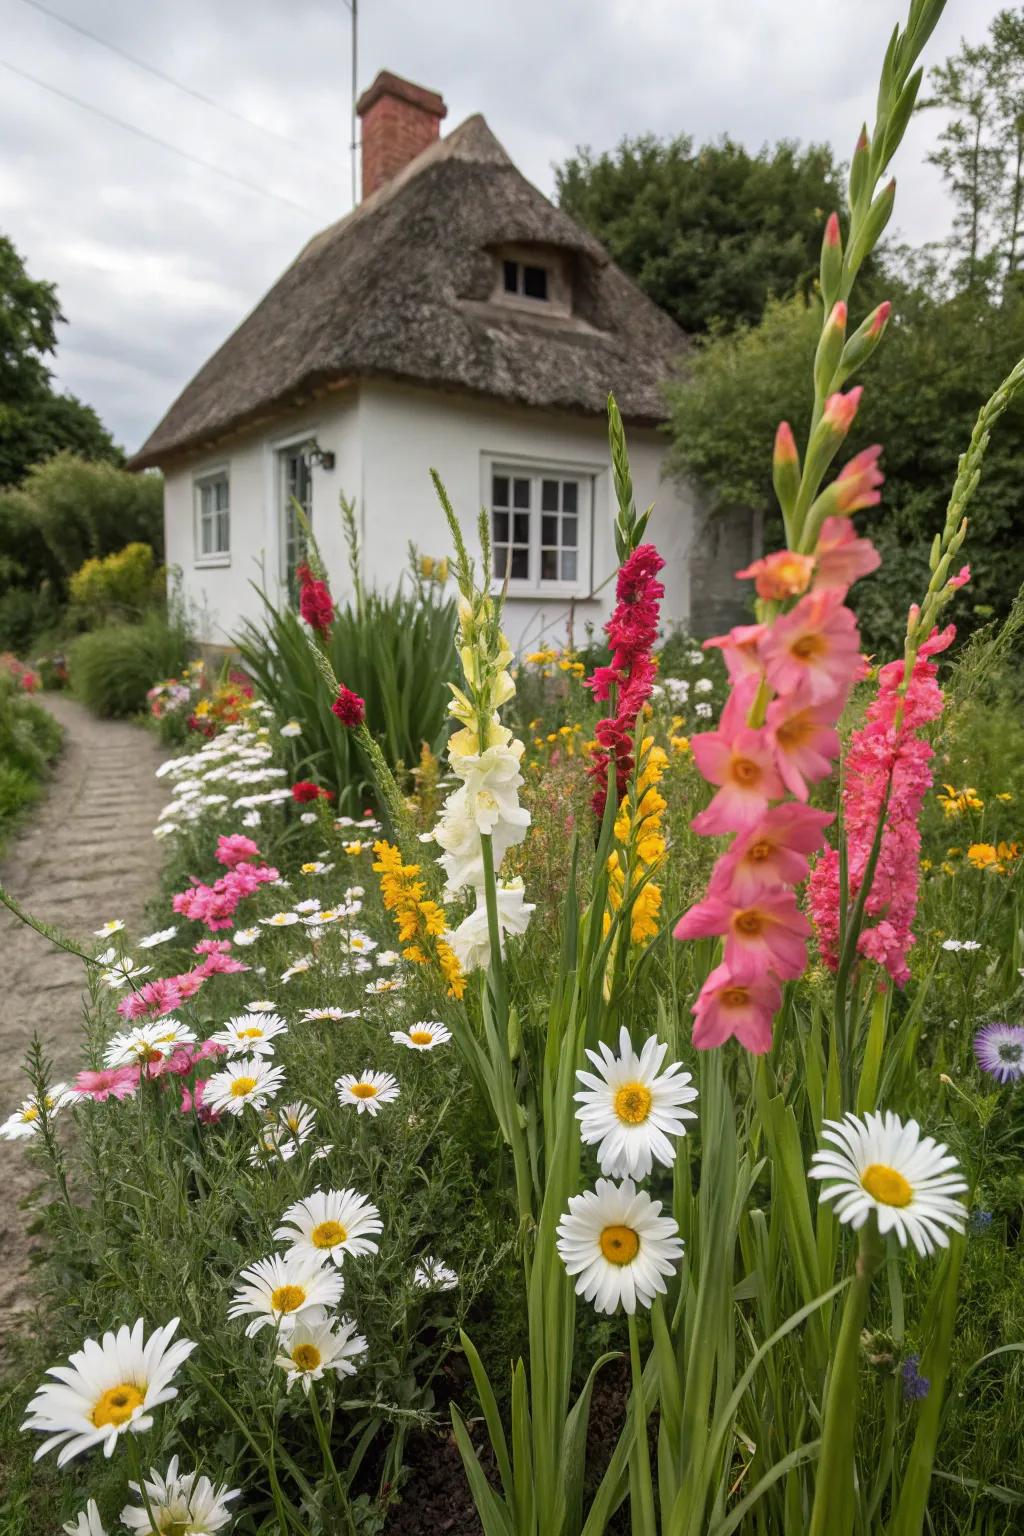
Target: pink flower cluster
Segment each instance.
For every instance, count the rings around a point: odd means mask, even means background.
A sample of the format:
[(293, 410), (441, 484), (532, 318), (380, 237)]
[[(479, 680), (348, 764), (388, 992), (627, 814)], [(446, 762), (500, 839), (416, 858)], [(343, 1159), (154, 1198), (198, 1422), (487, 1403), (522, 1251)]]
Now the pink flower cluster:
[[(879, 558), (870, 541), (859, 538), (845, 516), (825, 517), (813, 555), (781, 550), (737, 574), (754, 580), (763, 600), (798, 599), (792, 608), (771, 622), (742, 626), (705, 643), (722, 649), (733, 687), (717, 730), (690, 737), (697, 769), (717, 790), (707, 808), (692, 820), (693, 829), (707, 836), (733, 834), (733, 843), (716, 862), (706, 897), (685, 914), (674, 931), (677, 939), (724, 937), (724, 959), (709, 975), (694, 1006), (694, 1045), (710, 1049), (734, 1035), (750, 1051), (764, 1053), (771, 1047), (773, 1018), (781, 1003), (782, 983), (804, 972), (810, 925), (798, 905), (795, 889), (809, 874), (809, 856), (821, 846), (831, 815), (808, 807), (809, 784), (827, 777), (840, 749), (836, 723), (862, 667), (856, 620), (844, 601), (849, 584), (878, 566)], [(863, 505), (877, 499), (877, 449), (868, 449), (839, 476), (844, 505)], [(826, 492), (835, 506), (835, 485)]]
[(633, 737), (638, 714), (650, 695), (656, 671), (651, 652), (657, 635), (660, 599), (664, 596), (664, 587), (657, 577), (665, 562), (651, 543), (638, 546), (621, 566), (617, 577), (616, 606), (605, 628), (612, 650), (610, 665), (596, 668), (586, 684), (599, 702), (610, 698), (614, 689), (615, 715), (598, 722), (595, 733), (600, 746), (588, 771), (595, 781), (592, 805), (599, 820), (604, 815), (610, 762), (615, 762), (618, 798), (624, 795), (633, 765)]
[[(908, 953), (916, 941), (912, 929), (917, 907), (920, 850), (919, 813), (933, 781), (930, 769), (933, 749), (917, 732), (943, 712), (943, 694), (936, 681), (937, 666), (930, 658), (949, 647), (956, 633), (951, 624), (941, 632), (936, 631), (920, 646), (905, 694), (901, 693), (905, 670), (903, 659), (880, 668), (877, 694), (868, 709), (864, 725), (852, 736), (844, 770), (843, 809), (847, 847), (849, 899), (855, 901), (862, 885), (888, 787), (889, 795), (878, 859), (864, 913), (874, 922), (865, 926), (858, 939), (858, 951), (886, 969), (899, 987), (909, 978)], [(833, 970), (839, 960), (839, 854), (829, 847), (811, 872), (809, 892), (812, 915), (822, 957)]]
[[(141, 1082), (142, 1070), (138, 1065), (127, 1065), (119, 1067), (80, 1072), (71, 1086), (80, 1097), (87, 1097), (97, 1102), (104, 1102), (112, 1097), (121, 1100), (135, 1095)], [(192, 1073), (203, 1061), (223, 1055), (227, 1048), (211, 1039), (192, 1047), (178, 1047), (167, 1057), (158, 1057), (146, 1064), (145, 1073), (148, 1080), (170, 1077), (183, 1078)], [(202, 1108), (206, 1080), (196, 1077), (190, 1085), (182, 1083), (182, 1114), (191, 1114), (194, 1106), (200, 1119), (207, 1121), (218, 1118)]]
[(256, 843), (251, 839), (242, 834), (220, 835), (214, 857), (230, 870), (242, 863), (261, 859), (262, 855)]
[(175, 912), (202, 923), (212, 931), (232, 927), (232, 918), (240, 901), (256, 892), (261, 884), (276, 881), (279, 877), (279, 871), (271, 866), (239, 863), (210, 886), (192, 878), (192, 888), (174, 895), (172, 904)]
[(176, 976), (158, 979), (131, 992), (118, 1003), (117, 1011), (124, 1018), (133, 1021), (142, 1018), (158, 1018), (173, 1012), (196, 995), (207, 979), (218, 974), (231, 974), (248, 971), (249, 967), (236, 958), (222, 951), (206, 952), (202, 962), (189, 971)]

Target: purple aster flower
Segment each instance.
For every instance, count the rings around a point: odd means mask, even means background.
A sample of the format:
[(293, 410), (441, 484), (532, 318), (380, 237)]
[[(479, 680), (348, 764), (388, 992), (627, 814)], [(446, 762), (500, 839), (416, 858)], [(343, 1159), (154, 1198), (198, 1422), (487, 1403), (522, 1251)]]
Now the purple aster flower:
[(921, 1375), (918, 1370), (920, 1358), (918, 1354), (914, 1354), (904, 1360), (901, 1369), (904, 1400), (909, 1402), (922, 1400), (927, 1397), (931, 1386), (930, 1379)]
[(981, 1069), (1002, 1083), (1012, 1082), (1024, 1076), (1024, 1027), (1001, 1023), (993, 1023), (979, 1030), (974, 1039), (974, 1051)]

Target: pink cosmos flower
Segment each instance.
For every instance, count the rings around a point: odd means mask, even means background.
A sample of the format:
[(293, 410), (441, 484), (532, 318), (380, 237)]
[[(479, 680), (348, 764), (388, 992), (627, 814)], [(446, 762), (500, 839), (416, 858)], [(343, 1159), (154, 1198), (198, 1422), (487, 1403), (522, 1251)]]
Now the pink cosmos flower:
[(771, 1047), (773, 1017), (781, 1005), (782, 989), (777, 978), (769, 974), (747, 982), (739, 982), (725, 963), (711, 972), (691, 1010), (695, 1016), (693, 1043), (699, 1049), (715, 1048), (734, 1035), (746, 1049), (758, 1054), (766, 1053)]
[(809, 703), (805, 695), (798, 693), (792, 697), (777, 699), (767, 709), (767, 724), (779, 773), (788, 791), (804, 802), (808, 797), (808, 782), (817, 782), (830, 776), (833, 761), (840, 755), (840, 740), (834, 722), (841, 699), (818, 704)]
[(815, 550), (813, 586), (815, 590), (836, 588), (844, 591), (857, 580), (878, 568), (882, 559), (870, 540), (858, 537), (853, 526), (845, 516), (827, 517), (822, 526)]
[(178, 978), (164, 978), (145, 984), (140, 990), (131, 992), (117, 1003), (117, 1011), (124, 1019), (133, 1020), (146, 1016), (157, 1018), (175, 1011), (182, 1003), (182, 995), (178, 987)]
[(238, 864), (262, 857), (259, 848), (253, 840), (241, 834), (219, 836), (215, 857), (218, 861), (233, 870)]
[(853, 613), (843, 605), (843, 593), (830, 589), (811, 593), (800, 600), (791, 612), (777, 619), (760, 642), (760, 651), (769, 682), (779, 695), (791, 695), (803, 688), (813, 704), (838, 696), (845, 698), (860, 668), (859, 635)]
[(718, 730), (694, 735), (691, 739), (691, 747), (697, 767), (707, 782), (721, 786), (709, 806), (690, 823), (696, 831), (707, 836), (746, 829), (761, 817), (769, 801), (783, 795), (783, 785), (775, 766), (770, 740), (765, 729), (748, 727), (745, 720), (757, 685), (751, 680), (735, 687), (725, 707)]
[(103, 1102), (112, 1096), (120, 1100), (133, 1095), (137, 1090), (140, 1079), (140, 1072), (138, 1066), (126, 1065), (117, 1068), (80, 1072), (72, 1085), (76, 1093), (90, 1098), (97, 1102)]
[(806, 963), (806, 939), (811, 931), (810, 924), (798, 908), (794, 894), (786, 888), (762, 893), (752, 905), (744, 906), (710, 895), (685, 913), (673, 933), (678, 940), (725, 935), (724, 961), (737, 980), (745, 984), (764, 977), (766, 973), (773, 972), (782, 979), (793, 979), (802, 974)]
[(815, 567), (814, 557), (786, 549), (771, 554), (756, 561), (736, 573), (737, 579), (754, 579), (757, 596), (770, 601), (779, 601), (802, 594), (808, 590)]
[(235, 957), (218, 952), (207, 954), (203, 962), (195, 968), (192, 974), (202, 979), (206, 979), (216, 974), (234, 974), (248, 971), (250, 967)]
[(862, 451), (846, 464), (835, 481), (836, 505), (839, 512), (847, 514), (878, 504), (881, 499), (880, 488), (885, 479), (877, 463), (882, 451), (881, 445), (876, 444)]
[(824, 839), (824, 828), (834, 820), (832, 813), (788, 802), (768, 810), (751, 830), (736, 839), (727, 853), (718, 860), (708, 887), (709, 894), (739, 905), (753, 905), (766, 890), (783, 885), (796, 886), (809, 874), (808, 855), (820, 848)]
[[(206, 978), (203, 967), (196, 968), (173, 979), (181, 1001), (186, 1001), (193, 997), (199, 990)], [(208, 957), (207, 964), (215, 957)]]
[(206, 1084), (205, 1080), (196, 1078), (191, 1091), (187, 1084), (182, 1084), (182, 1092), (181, 1113), (186, 1114), (191, 1114), (194, 1108), (198, 1119), (205, 1124), (214, 1123), (220, 1119), (220, 1113), (204, 1107), (204, 1100)]
[(226, 939), (217, 940), (213, 939), (199, 940), (193, 947), (193, 953), (200, 955), (225, 954), (229, 953), (231, 948), (231, 941)]
[(767, 631), (766, 626), (759, 624), (736, 626), (724, 635), (709, 638), (703, 642), (703, 648), (717, 648), (721, 650), (730, 680), (735, 684), (748, 677), (760, 678), (764, 671), (759, 651), (759, 645)]

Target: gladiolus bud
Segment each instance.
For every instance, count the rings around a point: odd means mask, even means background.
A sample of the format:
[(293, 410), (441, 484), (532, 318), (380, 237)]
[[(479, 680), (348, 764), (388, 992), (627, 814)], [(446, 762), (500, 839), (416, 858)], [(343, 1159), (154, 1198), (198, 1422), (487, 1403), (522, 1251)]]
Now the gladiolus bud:
[(885, 301), (869, 314), (845, 344), (835, 383), (839, 386), (866, 363), (882, 340), (892, 311), (892, 306), (889, 301)]
[(840, 226), (837, 214), (833, 212), (829, 217), (825, 228), (820, 263), (820, 284), (823, 301), (827, 309), (831, 307), (838, 295), (841, 286), (843, 258)]
[(786, 421), (779, 423), (776, 434), (773, 457), (773, 483), (783, 514), (788, 517), (795, 503), (800, 481), (800, 469), (798, 452), (791, 428)]
[(856, 208), (868, 184), (870, 153), (870, 142), (865, 124), (862, 128), (856, 144), (851, 163), (849, 182), (849, 198), (851, 207)]
[(852, 280), (865, 258), (869, 255), (881, 237), (892, 213), (895, 199), (896, 182), (893, 178), (870, 204), (856, 239), (850, 247), (847, 256), (847, 276)]
[(869, 334), (874, 338), (880, 338), (888, 322), (892, 309), (891, 301), (882, 301), (869, 318)]
[(864, 450), (849, 461), (840, 473), (836, 482), (836, 512), (846, 514), (879, 504), (881, 497), (880, 488), (885, 479), (878, 465), (882, 445), (875, 444)]
[(856, 386), (845, 394), (838, 392), (831, 395), (826, 401), (822, 420), (839, 436), (845, 437), (855, 417), (863, 391), (861, 386)]
[(832, 385), (843, 354), (847, 319), (847, 305), (840, 300), (832, 308), (821, 334), (815, 358), (814, 373), (815, 388), (819, 396), (824, 395)]
[(969, 564), (962, 567), (958, 574), (949, 578), (946, 586), (951, 589), (956, 590), (966, 585), (971, 580), (971, 569)]

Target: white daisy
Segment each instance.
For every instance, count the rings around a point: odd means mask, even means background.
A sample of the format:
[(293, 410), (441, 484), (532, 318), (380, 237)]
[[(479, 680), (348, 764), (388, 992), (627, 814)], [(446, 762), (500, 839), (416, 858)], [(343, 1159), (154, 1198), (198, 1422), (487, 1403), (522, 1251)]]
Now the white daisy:
[(451, 1033), (442, 1023), (433, 1021), (422, 1021), (412, 1024), (407, 1031), (391, 1031), (391, 1038), (394, 1042), (416, 1051), (428, 1051), (451, 1040)]
[(125, 929), (125, 923), (121, 920), (115, 919), (106, 921), (99, 929), (93, 931), (95, 936), (103, 938), (110, 936)]
[(655, 1036), (648, 1037), (639, 1056), (633, 1050), (627, 1028), (620, 1029), (618, 1057), (605, 1042), (599, 1042), (599, 1053), (588, 1049), (586, 1053), (598, 1072), (577, 1071), (578, 1082), (586, 1086), (573, 1096), (580, 1105), (576, 1112), (585, 1145), (600, 1143), (597, 1154), (602, 1173), (617, 1178), (628, 1176), (638, 1180), (650, 1174), (654, 1161), (671, 1167), (677, 1152), (669, 1137), (685, 1135), (684, 1121), (696, 1119), (695, 1113), (682, 1107), (698, 1097), (690, 1075), (676, 1062), (658, 1075), (668, 1047)]
[(136, 1025), (111, 1037), (104, 1052), (104, 1065), (111, 1068), (123, 1065), (145, 1065), (171, 1055), (178, 1046), (194, 1043), (196, 1037), (193, 1031), (170, 1015), (152, 1022)]
[(157, 931), (137, 940), (137, 948), (150, 949), (166, 942), (175, 937), (177, 930), (176, 925), (165, 929)]
[(378, 967), (391, 968), (398, 964), (401, 958), (399, 952), (390, 950), (384, 950), (379, 953), (376, 958), (376, 963)]
[(618, 1185), (606, 1179), (598, 1179), (595, 1189), (570, 1197), (568, 1214), (563, 1215), (557, 1229), (557, 1249), (569, 1275), (575, 1278), (576, 1293), (593, 1302), (598, 1312), (613, 1313), (620, 1305), (631, 1315), (639, 1305), (649, 1307), (655, 1295), (667, 1291), (664, 1276), (672, 1274), (684, 1250), (675, 1220), (661, 1215), (661, 1202), (654, 1202), (628, 1178)]
[(355, 1332), (356, 1324), (349, 1320), (339, 1321), (336, 1332), (330, 1319), (317, 1322), (298, 1322), (285, 1338), (275, 1363), (285, 1370), (289, 1390), (296, 1382), (301, 1382), (303, 1390), (308, 1395), (311, 1383), (321, 1379), (326, 1371), (334, 1371), (339, 1377), (356, 1374), (353, 1360), (365, 1354), (368, 1346), (365, 1338)]
[[(145, 1485), (146, 1499), (141, 1506), (128, 1505), (122, 1510), (120, 1519), (129, 1529), (152, 1536), (213, 1536), (234, 1517), (227, 1505), (239, 1496), (241, 1489), (228, 1490), (227, 1485), (214, 1485), (208, 1477), (193, 1473), (179, 1475), (179, 1458), (175, 1455), (163, 1476), (152, 1467)], [(129, 1489), (142, 1498), (142, 1490), (137, 1482), (129, 1481)]]
[(214, 1042), (225, 1046), (230, 1056), (249, 1053), (259, 1056), (273, 1056), (275, 1037), (287, 1031), (285, 1019), (274, 1013), (248, 1013), (227, 1019), (224, 1027), (211, 1037)]
[(894, 1231), (902, 1247), (910, 1241), (922, 1256), (948, 1245), (947, 1228), (963, 1233), (968, 1212), (954, 1196), (968, 1189), (955, 1157), (931, 1137), (922, 1137), (916, 1120), (904, 1123), (892, 1112), (866, 1114), (862, 1119), (848, 1112), (841, 1121), (824, 1121), (822, 1136), (830, 1145), (814, 1154), (808, 1176), (826, 1181), (819, 1198), (836, 1201), (833, 1208), (838, 1219), (858, 1230), (873, 1211), (882, 1235)]
[(256, 808), (251, 808), (242, 815), (241, 822), (244, 827), (249, 828), (259, 827), (262, 823), (262, 818), (260, 813)]
[(281, 975), (280, 980), (283, 984), (287, 984), (296, 975), (302, 974), (311, 969), (313, 961), (309, 958), (300, 958), (292, 963)]
[[(10, 1115), (0, 1126), (0, 1137), (11, 1141), (30, 1137), (38, 1132), (41, 1112), (38, 1100), (33, 1096), (23, 1101), (19, 1109)], [(76, 1102), (77, 1096), (64, 1082), (51, 1085), (47, 1090), (44, 1099), (46, 1113), (51, 1118), (68, 1105)]]
[(284, 1072), (282, 1067), (272, 1067), (259, 1056), (238, 1059), (230, 1062), (225, 1070), (211, 1075), (206, 1081), (204, 1107), (216, 1112), (226, 1112), (240, 1116), (247, 1104), (261, 1109), (269, 1098), (277, 1094), (283, 1085)]
[(318, 1321), (324, 1310), (337, 1306), (343, 1291), (343, 1280), (336, 1266), (325, 1266), (320, 1256), (311, 1257), (290, 1252), (284, 1255), (272, 1255), (242, 1270), (239, 1279), (243, 1282), (236, 1290), (227, 1314), (231, 1318), (253, 1315), (253, 1319), (246, 1327), (246, 1336), (253, 1337), (265, 1326), (277, 1326), (282, 1332), (289, 1331), (304, 1313), (314, 1309)]
[(384, 1231), (378, 1208), (365, 1197), (351, 1189), (314, 1191), (310, 1196), (293, 1204), (282, 1214), (282, 1224), (274, 1233), (275, 1239), (289, 1243), (289, 1252), (317, 1258), (322, 1262), (329, 1258), (339, 1266), (348, 1252), (357, 1257), (377, 1252), (379, 1245), (371, 1237)]
[(304, 915), (314, 913), (318, 913), (321, 906), (320, 899), (314, 897), (296, 903), (295, 910)]
[(270, 917), (259, 919), (264, 925), (276, 927), (287, 927), (298, 923), (300, 919), (297, 913), (293, 911), (284, 911), (275, 913)]
[(320, 930), (325, 925), (339, 921), (343, 916), (349, 915), (340, 908), (319, 908), (319, 902), (315, 913), (305, 916), (304, 921), (307, 926)]
[(318, 875), (330, 872), (334, 867), (333, 863), (316, 860), (305, 862), (300, 867), (300, 873), (304, 875)]
[(76, 1521), (69, 1521), (64, 1523), (62, 1529), (69, 1536), (108, 1536), (101, 1521), (97, 1504), (94, 1499), (90, 1499), (87, 1504), (86, 1509), (79, 1514)]
[(153, 970), (151, 965), (140, 965), (129, 956), (125, 956), (120, 960), (115, 961), (110, 969), (101, 972), (101, 979), (108, 988), (115, 989), (123, 987), (129, 980), (133, 981)]
[(327, 1006), (302, 1010), (302, 1016), (305, 1021), (311, 1022), (319, 1020), (327, 1020), (338, 1022), (347, 1019), (360, 1017), (359, 1010), (345, 1010), (337, 1006)]
[(102, 1442), (105, 1456), (110, 1457), (119, 1434), (128, 1430), (137, 1434), (153, 1426), (152, 1409), (176, 1396), (178, 1388), (169, 1385), (179, 1368), (197, 1346), (186, 1338), (170, 1344), (179, 1319), (155, 1330), (146, 1342), (142, 1318), (130, 1329), (125, 1324), (115, 1333), (107, 1332), (99, 1342), (88, 1338), (81, 1349), (70, 1356), (68, 1365), (50, 1369), (53, 1382), (44, 1382), (28, 1405), (23, 1430), (39, 1431), (47, 1436), (34, 1459), (59, 1446), (58, 1467)]
[(405, 985), (405, 978), (400, 976), (387, 978), (378, 976), (374, 981), (367, 983), (364, 990), (368, 994), (374, 995), (385, 994), (399, 990)]
[(302, 732), (302, 727), (300, 722), (293, 718), (280, 727), (280, 736), (288, 738), (295, 738), (301, 736)]
[(315, 1128), (316, 1112), (314, 1108), (301, 1100), (278, 1108), (276, 1119), (281, 1128), (299, 1144), (306, 1141)]
[(353, 885), (346, 888), (344, 894), (344, 898), (346, 902), (354, 901), (364, 896), (365, 892), (365, 888), (360, 885)]
[(958, 952), (962, 951), (969, 952), (979, 951), (982, 945), (976, 941), (961, 941), (953, 939), (946, 939), (941, 946), (945, 951)]
[(452, 1290), (458, 1286), (459, 1280), (458, 1274), (435, 1256), (425, 1256), (415, 1267), (413, 1277), (414, 1284), (422, 1289), (445, 1291)]
[(250, 1149), (247, 1160), (252, 1167), (263, 1167), (272, 1162), (288, 1162), (298, 1153), (298, 1142), (280, 1125), (270, 1124), (261, 1131), (256, 1142)]
[(375, 1117), (381, 1105), (391, 1102), (399, 1097), (400, 1088), (393, 1074), (366, 1069), (358, 1079), (354, 1074), (345, 1074), (337, 1079), (335, 1086), (341, 1105), (354, 1104), (359, 1113), (367, 1112)]
[(233, 940), (236, 945), (246, 947), (255, 943), (260, 936), (261, 930), (257, 927), (235, 929), (233, 936)]
[(344, 942), (350, 952), (357, 954), (370, 953), (378, 947), (376, 941), (366, 934), (358, 930), (352, 929), (345, 937)]
[(272, 1013), (276, 1011), (276, 1003), (268, 999), (260, 999), (249, 1002), (245, 1005), (248, 1012), (257, 1013)]

